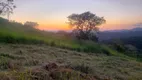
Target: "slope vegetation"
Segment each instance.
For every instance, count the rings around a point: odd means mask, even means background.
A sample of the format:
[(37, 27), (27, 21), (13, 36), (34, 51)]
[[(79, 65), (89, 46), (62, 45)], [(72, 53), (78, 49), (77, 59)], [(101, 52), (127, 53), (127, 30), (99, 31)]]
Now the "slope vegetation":
[(0, 44), (0, 74), (1, 80), (48, 80), (97, 80), (141, 80), (142, 78), (141, 76), (142, 72), (142, 64), (139, 62), (116, 56), (108, 56), (104, 54), (100, 54), (90, 53), (91, 54), (80, 52), (72, 51), (64, 49), (57, 48), (44, 45), (37, 45), (9, 44)]

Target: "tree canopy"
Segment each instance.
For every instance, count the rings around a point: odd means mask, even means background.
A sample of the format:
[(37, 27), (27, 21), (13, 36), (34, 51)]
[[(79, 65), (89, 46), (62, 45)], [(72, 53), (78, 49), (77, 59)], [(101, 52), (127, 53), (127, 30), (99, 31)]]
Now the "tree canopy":
[(34, 22), (28, 21), (24, 23), (24, 26), (26, 26), (34, 28), (38, 26), (39, 24), (36, 22)]
[(13, 4), (14, 0), (1, 0), (0, 3), (0, 15), (4, 14), (4, 15), (8, 13), (9, 14), (13, 13), (13, 9), (17, 7), (15, 6), (14, 2)]
[[(99, 17), (94, 14), (90, 12), (85, 12), (81, 14), (73, 14), (69, 16), (68, 17), (68, 21), (70, 22), (68, 22), (71, 27), (73, 28), (73, 32), (77, 38), (87, 40), (89, 40), (97, 36), (96, 35), (94, 32), (98, 32), (99, 30), (100, 29), (96, 26), (98, 26), (106, 22), (106, 21), (103, 17)], [(93, 35), (92, 33), (93, 31)]]

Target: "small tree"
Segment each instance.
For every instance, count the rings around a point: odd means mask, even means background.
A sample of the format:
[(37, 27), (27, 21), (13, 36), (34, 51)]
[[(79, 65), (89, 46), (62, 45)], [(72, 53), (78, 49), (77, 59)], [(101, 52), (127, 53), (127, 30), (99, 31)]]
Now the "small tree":
[(33, 22), (28, 21), (24, 23), (24, 26), (26, 26), (34, 28), (38, 26), (38, 24), (39, 23)]
[(1, 0), (0, 3), (0, 15), (2, 15), (3, 13), (3, 15), (7, 14), (8, 16), (9, 19), (9, 16), (12, 12), (13, 14), (13, 9), (16, 8), (16, 7), (13, 2), (15, 1), (13, 0)]
[(98, 26), (106, 22), (104, 18), (103, 17), (99, 17), (94, 14), (90, 12), (85, 12), (81, 14), (73, 14), (69, 16), (68, 17), (68, 21), (70, 22), (68, 22), (71, 27), (73, 28), (73, 32), (78, 39), (89, 40), (93, 40), (91, 39), (96, 40), (97, 40), (97, 38), (96, 34), (99, 30), (99, 28), (95, 26)]

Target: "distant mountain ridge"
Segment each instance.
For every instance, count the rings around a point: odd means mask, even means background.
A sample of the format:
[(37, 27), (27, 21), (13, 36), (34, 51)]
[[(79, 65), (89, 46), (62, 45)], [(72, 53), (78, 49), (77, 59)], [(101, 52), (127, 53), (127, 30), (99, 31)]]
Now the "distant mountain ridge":
[(131, 29), (131, 31), (142, 31), (142, 28), (140, 27), (135, 28)]
[(104, 31), (102, 32), (122, 32), (135, 31), (142, 31), (142, 27), (135, 27), (137, 28), (129, 29), (131, 30), (127, 29), (116, 30), (112, 30)]
[(140, 27), (136, 27), (138, 28), (134, 28), (130, 30), (116, 30), (106, 31), (100, 32), (99, 36), (99, 40), (103, 41), (102, 40), (116, 39), (123, 38), (136, 37), (142, 37), (142, 28)]

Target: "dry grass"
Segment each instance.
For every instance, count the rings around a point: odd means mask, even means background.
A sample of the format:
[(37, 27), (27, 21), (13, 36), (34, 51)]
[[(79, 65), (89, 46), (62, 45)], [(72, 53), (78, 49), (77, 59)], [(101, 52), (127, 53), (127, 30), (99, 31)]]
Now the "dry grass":
[[(56, 78), (50, 80), (67, 80), (67, 78), (71, 78), (69, 79), (76, 78), (75, 74), (78, 75), (82, 75), (83, 74), (88, 76), (84, 78), (83, 79), (79, 76), (80, 80), (89, 80), (88, 77), (95, 77), (94, 79), (98, 80), (102, 79), (102, 80), (106, 79), (115, 80), (142, 80), (142, 75), (141, 77), (142, 71), (142, 63), (131, 60), (125, 58), (114, 56), (108, 56), (104, 54), (81, 53), (73, 51), (62, 49), (51, 47), (44, 45), (32, 45), (14, 44), (0, 44), (0, 75), (1, 79), (0, 80), (29, 80), (46, 80), (51, 77), (51, 71), (47, 71), (41, 68), (42, 66), (51, 62), (58, 64), (61, 68), (57, 69), (56, 70), (52, 72), (52, 76)], [(37, 75), (39, 79), (35, 79)], [(32, 78), (34, 77), (35, 75), (35, 78)], [(78, 79), (73, 79), (76, 80)]]

